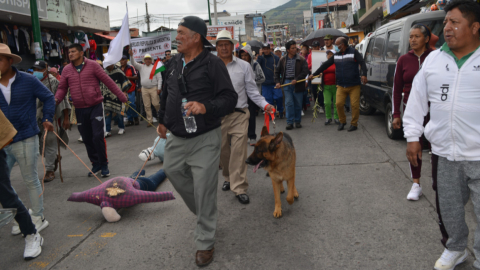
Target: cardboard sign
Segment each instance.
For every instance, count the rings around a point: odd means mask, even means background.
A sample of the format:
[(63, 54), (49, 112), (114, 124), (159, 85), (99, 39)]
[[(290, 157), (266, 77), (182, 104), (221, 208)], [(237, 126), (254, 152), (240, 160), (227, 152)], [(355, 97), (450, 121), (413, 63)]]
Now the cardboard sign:
[[(327, 55), (325, 50), (312, 50), (311, 55), (312, 53), (312, 73), (313, 73), (320, 67), (323, 62), (327, 61)], [(312, 84), (320, 84), (322, 83), (322, 79), (320, 78), (314, 78), (316, 79), (312, 80)]]

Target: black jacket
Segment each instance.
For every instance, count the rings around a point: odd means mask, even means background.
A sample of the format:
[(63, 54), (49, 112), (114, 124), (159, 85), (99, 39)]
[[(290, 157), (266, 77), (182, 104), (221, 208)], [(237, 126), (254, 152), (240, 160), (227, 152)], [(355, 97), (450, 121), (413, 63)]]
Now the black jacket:
[[(295, 64), (295, 80), (300, 80), (305, 79), (308, 74), (309, 76), (309, 71), (307, 61), (301, 55), (297, 54)], [(289, 55), (284, 55), (280, 60), (275, 70), (275, 83), (284, 84), (285, 80), (286, 66), (286, 58)], [(305, 83), (297, 83), (295, 86), (295, 92), (305, 92)]]
[(343, 87), (349, 87), (361, 84), (359, 66), (360, 65), (362, 72), (362, 76), (367, 76), (367, 69), (363, 57), (355, 48), (349, 47), (343, 53), (339, 51), (332, 57), (322, 64), (313, 74), (314, 77), (325, 71), (329, 67), (333, 64), (335, 64), (336, 72), (335, 71), (336, 79), (336, 84)]
[[(159, 124), (162, 124), (176, 136), (186, 138), (192, 138), (212, 130), (221, 126), (221, 118), (234, 111), (237, 102), (238, 96), (232, 84), (229, 74), (225, 65), (219, 58), (212, 54), (205, 48), (194, 60), (190, 62), (183, 68), (183, 54), (178, 54), (171, 58), (169, 62), (164, 89), (161, 94), (160, 109), (158, 115)], [(197, 127), (197, 131), (193, 133), (187, 133), (185, 127), (181, 111), (181, 105), (183, 97), (189, 101), (196, 101), (204, 104), (207, 113), (203, 115), (194, 115)], [(182, 73), (182, 69), (188, 92), (185, 96), (181, 94), (178, 80)]]

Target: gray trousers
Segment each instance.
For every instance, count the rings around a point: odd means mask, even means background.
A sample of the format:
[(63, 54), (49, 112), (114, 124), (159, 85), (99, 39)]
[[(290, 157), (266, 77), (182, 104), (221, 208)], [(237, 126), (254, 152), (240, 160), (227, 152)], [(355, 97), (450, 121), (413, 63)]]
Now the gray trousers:
[[(58, 141), (56, 135), (52, 133), (54, 132), (49, 132), (48, 131), (47, 136), (45, 143), (45, 165), (46, 171), (54, 171), (55, 164), (55, 160), (57, 157), (58, 151), (58, 147), (57, 145)], [(41, 131), (41, 136), (39, 139), (39, 151), (40, 155), (42, 154), (43, 142), (44, 137), (43, 126), (42, 127)]]
[(165, 149), (164, 171), (172, 184), (176, 190), (181, 196), (187, 206), (197, 217), (197, 225), (194, 234), (194, 238), (197, 250), (209, 250), (213, 248), (215, 241), (215, 235), (218, 215), (217, 206), (218, 169), (220, 153), (221, 139), (221, 127), (218, 128), (193, 138), (187, 139), (177, 137), (172, 134), (167, 139)]
[(467, 248), (467, 244), (469, 231), (465, 219), (465, 206), (470, 197), (474, 207), (474, 211), (477, 218), (477, 226), (474, 237), (474, 253), (476, 258), (480, 261), (480, 171), (480, 161), (450, 161), (443, 157), (439, 157), (438, 161), (437, 180), (437, 189), (439, 201), (439, 207), (444, 226), (448, 234), (448, 239), (446, 243), (447, 249), (453, 251), (462, 251)]

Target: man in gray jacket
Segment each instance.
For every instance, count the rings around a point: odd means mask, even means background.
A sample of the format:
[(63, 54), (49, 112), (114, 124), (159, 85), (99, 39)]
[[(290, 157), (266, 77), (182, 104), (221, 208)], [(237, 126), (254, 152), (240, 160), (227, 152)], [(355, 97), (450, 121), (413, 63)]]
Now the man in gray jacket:
[[(255, 82), (260, 93), (261, 93), (261, 89), (262, 83), (266, 80), (262, 69), (258, 62), (254, 60), (252, 53), (251, 45), (247, 45), (240, 50), (241, 58), (245, 61), (251, 64), (252, 70), (253, 68), (255, 78)], [(250, 146), (254, 146), (256, 143), (256, 135), (255, 131), (256, 127), (256, 117), (258, 114), (258, 106), (248, 97), (248, 108), (250, 113), (248, 129), (248, 134), (249, 142)]]

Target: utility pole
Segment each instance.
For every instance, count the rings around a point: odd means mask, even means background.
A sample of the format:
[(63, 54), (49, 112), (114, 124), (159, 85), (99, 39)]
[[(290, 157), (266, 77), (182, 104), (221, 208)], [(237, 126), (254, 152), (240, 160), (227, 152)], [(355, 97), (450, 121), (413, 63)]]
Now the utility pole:
[(31, 17), (33, 33), (34, 42), (35, 56), (36, 60), (44, 60), (43, 53), (41, 36), (39, 19), (38, 15), (37, 2), (36, 0), (30, 0)]
[[(148, 32), (150, 32), (150, 15), (148, 13), (148, 5), (149, 4), (145, 3), (146, 7), (146, 20)], [(32, 1), (34, 0), (30, 0)]]
[(207, 0), (208, 7), (209, 19), (209, 25), (212, 25), (211, 17), (210, 6), (210, 2), (211, 1)]
[(215, 25), (218, 25), (217, 12), (217, 0), (213, 0), (214, 2), (214, 19)]

